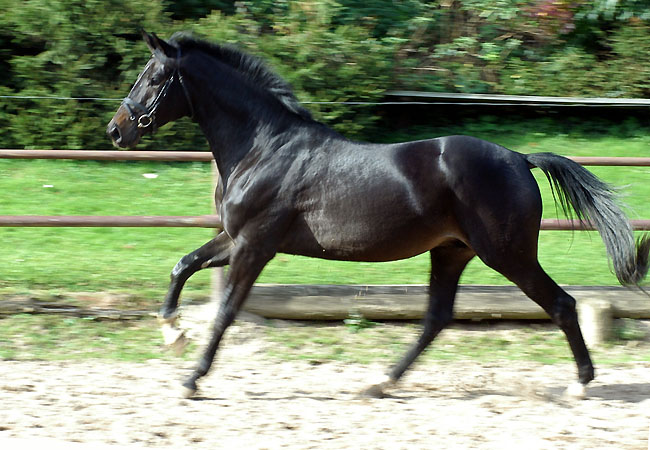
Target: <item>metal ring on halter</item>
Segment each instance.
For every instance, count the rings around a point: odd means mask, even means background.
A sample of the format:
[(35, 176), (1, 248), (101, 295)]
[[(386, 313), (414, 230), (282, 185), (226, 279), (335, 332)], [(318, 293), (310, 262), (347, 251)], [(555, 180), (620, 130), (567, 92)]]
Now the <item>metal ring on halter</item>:
[(148, 114), (144, 114), (138, 118), (138, 128), (146, 128), (152, 125), (153, 123), (153, 118)]

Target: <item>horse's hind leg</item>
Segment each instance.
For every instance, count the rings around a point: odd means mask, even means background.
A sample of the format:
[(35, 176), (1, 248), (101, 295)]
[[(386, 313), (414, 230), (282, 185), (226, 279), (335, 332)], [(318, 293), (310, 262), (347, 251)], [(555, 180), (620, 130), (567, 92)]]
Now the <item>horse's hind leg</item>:
[(172, 271), (169, 288), (159, 314), (165, 344), (172, 347), (178, 353), (182, 352), (187, 342), (184, 332), (176, 326), (177, 310), (180, 294), (186, 282), (195, 272), (208, 267), (220, 267), (228, 264), (233, 243), (229, 236), (222, 231), (219, 235), (198, 249), (182, 257)]
[[(574, 357), (578, 370), (578, 377), (580, 384), (570, 385), (567, 394), (576, 397), (584, 397), (585, 393), (584, 387), (594, 378), (594, 368), (579, 326), (575, 300), (551, 279), (541, 267), (535, 257), (524, 257), (521, 252), (518, 259), (513, 255), (497, 259), (491, 258), (482, 258), (488, 265), (501, 273), (513, 282), (530, 298), (542, 307), (554, 322), (565, 334)], [(533, 256), (536, 252), (526, 253)]]
[(429, 299), (428, 308), (424, 320), (422, 333), (418, 339), (398, 363), (394, 366), (390, 372), (368, 388), (362, 393), (369, 396), (378, 397), (383, 396), (383, 389), (397, 382), (408, 368), (441, 331), (445, 327), (453, 320), (453, 307), (459, 279), (462, 272), (467, 264), (475, 254), (473, 251), (460, 242), (453, 242), (430, 250), (431, 262), (431, 276), (429, 288)]
[(507, 276), (520, 287), (525, 294), (541, 306), (565, 334), (577, 365), (579, 385), (571, 385), (566, 393), (576, 397), (585, 397), (585, 386), (594, 379), (594, 368), (579, 326), (575, 299), (560, 287), (546, 274), (537, 261), (535, 261), (535, 267), (531, 268), (529, 272), (520, 272), (516, 275)]

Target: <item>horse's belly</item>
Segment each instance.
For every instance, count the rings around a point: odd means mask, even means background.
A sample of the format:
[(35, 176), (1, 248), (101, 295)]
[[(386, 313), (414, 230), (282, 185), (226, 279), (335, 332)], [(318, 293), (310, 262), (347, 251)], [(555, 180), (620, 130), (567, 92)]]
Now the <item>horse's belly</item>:
[(352, 169), (341, 170), (330, 176), (326, 183), (315, 183), (310, 190), (303, 194), (304, 199), (299, 205), (300, 212), (286, 238), (283, 252), (333, 259), (360, 261), (387, 261), (408, 258), (427, 251), (449, 238), (449, 233), (454, 231), (456, 227), (450, 206), (450, 196), (444, 178), (436, 168), (437, 153), (425, 148), (423, 152), (412, 151), (412, 159), (404, 163), (405, 154), (399, 153), (396, 148), (391, 152), (378, 155), (357, 167), (358, 173), (353, 173)]
[(389, 261), (408, 258), (425, 252), (451, 238), (457, 238), (448, 225), (442, 221), (433, 226), (421, 220), (406, 221), (400, 224), (390, 223), (386, 220), (368, 221), (350, 220), (332, 222), (320, 221), (310, 226), (303, 221), (292, 228), (280, 249), (281, 252), (327, 259), (354, 261)]

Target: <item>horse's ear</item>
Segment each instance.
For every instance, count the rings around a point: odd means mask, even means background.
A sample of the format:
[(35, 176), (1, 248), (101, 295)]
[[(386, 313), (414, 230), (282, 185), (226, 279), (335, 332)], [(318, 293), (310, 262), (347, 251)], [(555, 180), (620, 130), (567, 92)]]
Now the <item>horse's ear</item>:
[(142, 35), (145, 42), (153, 54), (154, 53), (160, 52), (168, 57), (176, 57), (176, 49), (164, 40), (159, 38), (155, 33), (147, 33), (145, 30), (141, 30)]

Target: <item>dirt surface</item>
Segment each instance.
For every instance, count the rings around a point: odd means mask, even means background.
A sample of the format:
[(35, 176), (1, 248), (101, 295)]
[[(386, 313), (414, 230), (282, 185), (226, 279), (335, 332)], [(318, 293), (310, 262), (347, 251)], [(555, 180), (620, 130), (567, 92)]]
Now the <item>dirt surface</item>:
[(471, 361), (418, 364), (384, 399), (360, 398), (357, 393), (386, 368), (382, 365), (365, 366), (333, 362), (314, 365), (307, 362), (280, 362), (269, 358), (259, 339), (250, 338), (251, 324), (233, 328), (212, 372), (201, 381), (198, 399), (186, 400), (178, 396), (179, 381), (187, 375), (193, 363), (155, 360), (142, 364), (95, 361), (73, 362), (4, 361), (0, 365), (0, 449), (25, 448), (35, 441), (43, 448), (79, 448), (71, 443), (90, 443), (92, 448), (191, 448), (195, 449), (356, 448), (373, 449), (417, 448), (636, 449), (647, 449), (650, 423), (650, 363), (635, 363), (599, 370), (585, 400), (569, 402), (562, 397), (565, 387), (576, 378), (573, 365), (546, 365), (528, 362), (480, 363)]

